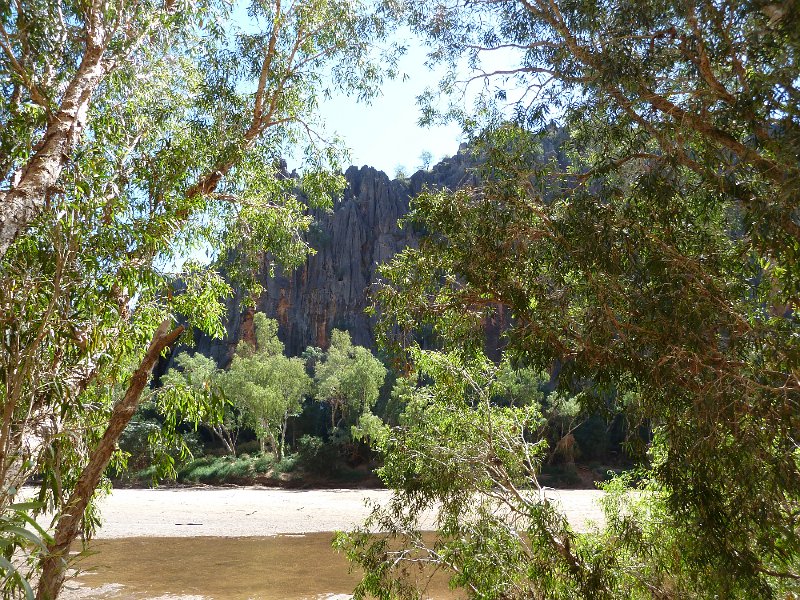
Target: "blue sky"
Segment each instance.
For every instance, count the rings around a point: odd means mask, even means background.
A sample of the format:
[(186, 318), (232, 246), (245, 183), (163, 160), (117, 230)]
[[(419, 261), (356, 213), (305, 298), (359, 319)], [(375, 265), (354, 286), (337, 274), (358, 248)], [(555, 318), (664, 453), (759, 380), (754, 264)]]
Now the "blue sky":
[[(401, 74), (406, 73), (407, 79), (401, 76), (384, 84), (381, 95), (369, 105), (360, 104), (353, 98), (337, 96), (323, 103), (320, 111), (328, 130), (339, 134), (351, 150), (353, 164), (360, 166), (366, 164), (377, 168), (392, 176), (401, 165), (409, 176), (421, 167), (420, 154), (425, 151), (432, 153), (434, 164), (441, 159), (455, 154), (463, 137), (460, 127), (455, 124), (424, 128), (417, 125), (421, 113), (416, 98), (428, 87), (436, 89), (445, 70), (442, 66), (432, 70), (425, 66), (427, 51), (423, 41), (406, 32), (401, 38), (408, 48), (407, 54), (401, 58), (398, 66)], [(480, 70), (486, 73), (501, 71), (518, 64), (521, 59), (520, 52), (512, 49), (501, 49), (482, 54), (480, 58)], [(473, 81), (462, 90), (463, 96), (450, 98), (449, 102), (473, 104), (487, 82), (481, 79)], [(506, 89), (509, 107), (525, 93), (525, 87), (494, 77), (488, 84), (491, 89), (499, 85)], [(469, 79), (478, 72), (461, 65), (464, 79)]]
[[(425, 65), (427, 51), (420, 40), (407, 31), (395, 34), (394, 41), (406, 43), (408, 52), (400, 58), (398, 65), (399, 77), (386, 81), (379, 96), (367, 104), (342, 94), (336, 94), (330, 99), (320, 98), (319, 113), (325, 125), (326, 139), (336, 133), (351, 151), (351, 164), (373, 166), (392, 176), (400, 166), (410, 175), (421, 166), (421, 152), (431, 152), (434, 163), (445, 157), (455, 154), (462, 138), (460, 126), (454, 125), (421, 128), (417, 124), (420, 114), (416, 99), (427, 87), (437, 88), (443, 69), (431, 71)], [(247, 31), (254, 31), (255, 22), (247, 13), (248, 1), (235, 1), (232, 17), (239, 27)], [(301, 166), (290, 156), (286, 156), (290, 169)]]
[[(444, 70), (443, 66), (433, 70), (425, 66), (427, 51), (423, 41), (402, 27), (394, 36), (395, 41), (402, 42), (407, 46), (407, 52), (400, 60), (398, 66), (400, 77), (385, 82), (381, 94), (369, 104), (359, 103), (355, 98), (338, 94), (329, 99), (320, 99), (319, 111), (325, 126), (326, 137), (337, 133), (351, 152), (351, 163), (357, 166), (370, 165), (393, 176), (400, 167), (409, 175), (421, 167), (421, 153), (430, 152), (434, 163), (456, 153), (463, 138), (460, 127), (455, 124), (423, 128), (418, 125), (420, 111), (416, 99), (427, 88), (437, 88)], [(506, 49), (481, 55), (481, 67), (486, 72), (505, 69), (518, 62), (519, 56), (513, 56), (515, 51)], [(239, 26), (246, 30), (254, 25), (247, 13), (247, 1), (235, 2), (233, 17)], [(482, 88), (481, 82), (474, 81), (465, 91), (463, 102), (472, 103)], [(291, 156), (286, 156), (290, 169), (297, 167)], [(464, 78), (475, 73), (464, 66)], [(509, 100), (518, 96), (509, 88)]]
[(424, 66), (426, 51), (420, 42), (409, 44), (409, 52), (400, 59), (399, 71), (408, 75), (405, 80), (399, 77), (384, 84), (381, 95), (369, 105), (358, 103), (355, 98), (338, 95), (323, 103), (320, 111), (328, 130), (339, 134), (351, 150), (353, 164), (358, 166), (369, 165), (384, 171), (392, 177), (401, 165), (409, 175), (421, 167), (420, 153), (427, 151), (432, 154), (435, 163), (442, 158), (455, 154), (462, 138), (459, 126), (454, 125), (421, 128), (417, 124), (420, 114), (415, 98), (427, 88), (438, 86), (441, 71), (431, 71)]

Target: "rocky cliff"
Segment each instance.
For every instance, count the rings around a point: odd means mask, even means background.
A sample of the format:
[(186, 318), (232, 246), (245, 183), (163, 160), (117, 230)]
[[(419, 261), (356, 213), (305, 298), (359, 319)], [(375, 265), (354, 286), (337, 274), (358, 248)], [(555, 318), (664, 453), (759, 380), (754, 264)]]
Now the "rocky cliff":
[[(304, 265), (290, 272), (277, 271), (273, 278), (265, 266), (260, 277), (265, 290), (254, 309), (278, 320), (280, 337), (291, 355), (299, 355), (308, 345), (326, 348), (332, 328), (349, 330), (355, 344), (374, 348), (373, 322), (366, 314), (369, 288), (376, 279), (378, 266), (406, 247), (415, 245), (417, 241), (413, 231), (397, 227), (397, 220), (408, 212), (409, 200), (425, 187), (454, 189), (473, 182), (468, 166), (472, 164), (467, 153), (462, 151), (454, 157), (444, 160), (429, 170), (419, 171), (409, 178), (390, 180), (387, 175), (370, 167), (350, 167), (345, 174), (348, 185), (343, 197), (336, 201), (331, 211), (318, 211), (307, 240), (317, 253), (308, 257)], [(234, 298), (230, 304), (227, 339), (223, 340), (198, 339), (198, 349), (223, 364), (227, 363), (239, 339), (250, 335), (253, 310), (241, 312), (239, 298)]]

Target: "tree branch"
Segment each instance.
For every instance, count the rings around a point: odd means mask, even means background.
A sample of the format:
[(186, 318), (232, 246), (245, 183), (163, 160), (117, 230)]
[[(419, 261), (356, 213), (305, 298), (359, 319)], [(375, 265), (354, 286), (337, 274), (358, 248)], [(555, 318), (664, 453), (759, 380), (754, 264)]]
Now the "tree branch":
[(66, 505), (58, 520), (53, 541), (48, 547), (48, 554), (43, 560), (43, 570), (37, 593), (37, 600), (55, 600), (64, 582), (66, 571), (66, 557), (70, 546), (79, 533), (84, 513), (116, 448), (118, 439), (137, 409), (143, 391), (149, 381), (151, 372), (164, 350), (174, 344), (184, 331), (184, 325), (170, 330), (170, 320), (165, 320), (156, 331), (142, 361), (131, 377), (126, 393), (114, 407), (106, 430), (77, 481)]

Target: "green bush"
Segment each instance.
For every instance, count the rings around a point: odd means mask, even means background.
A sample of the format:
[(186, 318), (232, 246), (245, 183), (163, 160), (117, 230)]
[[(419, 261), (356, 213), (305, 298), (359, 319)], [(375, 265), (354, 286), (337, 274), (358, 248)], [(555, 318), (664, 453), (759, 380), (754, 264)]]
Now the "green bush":
[(329, 476), (334, 474), (337, 470), (339, 459), (339, 455), (338, 448), (334, 445), (326, 442), (321, 438), (315, 436), (305, 435), (298, 440), (297, 464), (304, 472), (322, 476)]
[(277, 474), (284, 473), (288, 473), (294, 471), (299, 461), (299, 456), (296, 454), (285, 456), (279, 461), (274, 465), (274, 473)]
[(274, 469), (274, 460), (271, 455), (263, 454), (252, 455), (244, 454), (237, 457), (227, 456), (216, 457), (208, 456), (197, 459), (190, 462), (178, 471), (178, 481), (194, 483), (208, 481), (208, 482), (246, 479), (258, 475), (268, 473)]

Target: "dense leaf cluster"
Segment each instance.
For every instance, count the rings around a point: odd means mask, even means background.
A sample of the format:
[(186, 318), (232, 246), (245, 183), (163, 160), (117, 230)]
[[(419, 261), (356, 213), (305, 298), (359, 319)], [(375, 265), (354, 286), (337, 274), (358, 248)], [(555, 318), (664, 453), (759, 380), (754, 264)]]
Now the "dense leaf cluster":
[[(456, 582), (478, 597), (773, 597), (795, 588), (800, 575), (798, 414), (800, 358), (798, 338), (800, 120), (798, 113), (798, 12), (788, 5), (754, 3), (553, 1), (410, 4), (410, 22), (431, 36), (438, 58), (455, 61), (466, 52), (477, 62), (488, 49), (515, 49), (508, 69), (492, 78), (479, 115), (463, 115), (466, 126), (477, 122), (484, 129), (475, 142), (486, 163), (479, 171), (483, 184), (472, 189), (424, 194), (414, 201), (408, 222), (430, 233), (417, 249), (409, 249), (387, 266), (378, 299), (389, 342), (399, 351), (414, 346), (407, 334), (420, 327), (432, 328), (444, 347), (468, 357), (481, 349), (482, 322), (500, 306), (514, 315), (506, 335), (508, 360), (542, 370), (561, 364), (560, 386), (595, 391), (582, 397), (614, 397), (634, 423), (648, 422), (656, 431), (641, 477), (647, 502), (622, 494), (610, 513), (608, 530), (565, 552), (558, 528), (545, 525), (530, 536), (553, 532), (553, 538), (522, 560), (532, 570), (545, 553), (561, 558), (562, 579), (534, 578), (532, 591), (516, 592), (516, 575), (497, 588), (489, 574), (466, 577), (452, 564)], [(447, 497), (419, 467), (400, 479), (390, 478), (399, 493), (395, 516), (405, 507), (419, 507), (420, 487), (432, 502)], [(570, 157), (568, 165), (543, 147), (553, 117), (567, 134), (560, 152)], [(392, 564), (387, 553), (363, 554), (369, 577)], [(465, 438), (447, 461), (454, 469), (475, 451), (474, 441)], [(445, 504), (438, 524), (441, 529), (470, 511)], [(434, 427), (422, 419), (400, 438)], [(498, 106), (511, 99), (515, 122)], [(491, 495), (465, 482), (464, 493)], [(465, 424), (475, 418), (471, 408), (460, 413)], [(448, 455), (426, 447), (426, 459)], [(490, 455), (479, 466), (491, 470)]]

